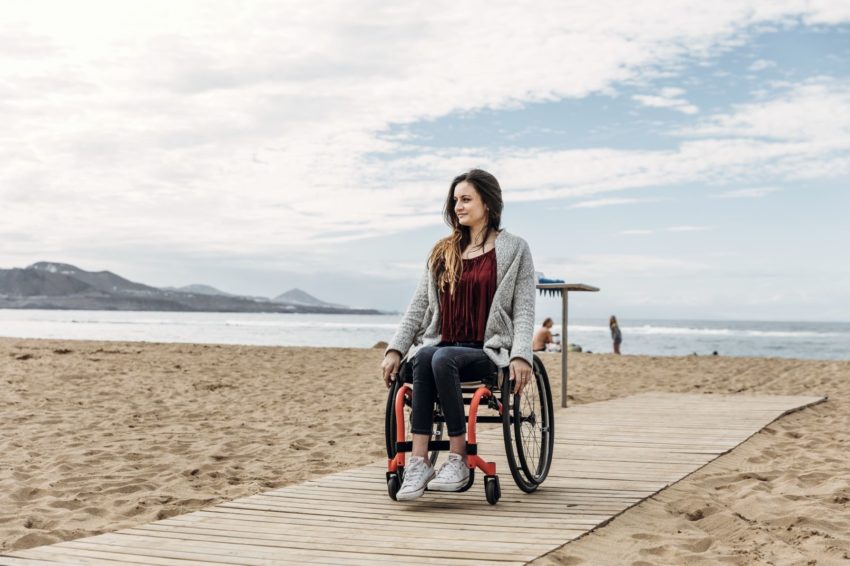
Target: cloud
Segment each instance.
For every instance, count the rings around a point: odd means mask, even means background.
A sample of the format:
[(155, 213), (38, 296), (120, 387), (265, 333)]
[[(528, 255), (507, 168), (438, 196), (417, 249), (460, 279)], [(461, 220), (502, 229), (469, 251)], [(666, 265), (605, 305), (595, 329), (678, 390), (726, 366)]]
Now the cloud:
[(663, 199), (645, 198), (606, 198), (602, 199), (598, 199), (582, 201), (569, 206), (569, 208), (594, 208), (618, 205), (635, 204), (651, 202), (656, 202)]
[(648, 276), (652, 277), (685, 275), (711, 270), (711, 265), (703, 262), (687, 259), (639, 254), (587, 254), (568, 259), (544, 257), (535, 257), (535, 266), (541, 271), (555, 277), (568, 277), (573, 280), (597, 280), (609, 277)]
[(708, 226), (699, 226), (683, 225), (681, 226), (674, 226), (665, 228), (665, 231), (672, 232), (692, 232), (709, 231), (713, 229), (712, 227)]
[(667, 108), (681, 112), (685, 114), (695, 114), (699, 112), (699, 108), (680, 97), (685, 92), (682, 88), (668, 87), (661, 89), (657, 95), (633, 95), (632, 99), (647, 107), (662, 108)]
[(758, 72), (770, 68), (776, 67), (776, 62), (771, 60), (763, 59), (758, 59), (751, 64), (748, 68), (751, 71)]
[[(0, 135), (2, 222), (8, 232), (38, 234), (36, 241), (8, 242), (19, 254), (115, 249), (233, 258), (246, 253), (269, 262), (314, 258), (332, 263), (337, 256), (316, 250), (360, 238), (378, 237), (441, 223), (438, 213), (450, 178), (473, 165), (488, 166), (500, 175), (507, 201), (589, 196), (642, 187), (668, 186), (697, 180), (724, 183), (753, 179), (834, 175), (847, 172), (847, 98), (840, 84), (822, 80), (793, 89), (783, 100), (738, 107), (734, 113), (705, 117), (678, 148), (661, 152), (596, 148), (567, 150), (459, 147), (435, 149), (405, 138), (385, 136), (393, 127), (486, 109), (502, 109), (597, 94), (615, 95), (622, 84), (647, 83), (744, 43), (757, 26), (798, 20), (815, 25), (847, 22), (850, 14), (835, 3), (656, 2), (656, 7), (644, 4), (540, 4), (532, 11), (519, 4), (482, 2), (391, 5), (364, 1), (354, 15), (340, 12), (336, 2), (312, 2), (309, 8), (279, 2), (76, 2), (20, 3), (5, 11), (0, 43), (15, 55), (0, 62), (0, 107), (5, 119)], [(675, 101), (683, 92), (669, 88), (653, 96)]]
[(659, 231), (674, 232), (700, 232), (713, 230), (713, 227), (709, 226), (699, 226), (684, 225), (680, 226), (674, 226), (663, 228), (659, 230), (645, 229), (633, 229), (620, 231), (619, 234), (624, 235), (648, 235), (653, 234)]
[(835, 148), (847, 149), (850, 145), (848, 138), (850, 131), (850, 116), (844, 113), (850, 106), (850, 84), (846, 80), (829, 77), (813, 77), (801, 84), (789, 85), (767, 100), (736, 105), (732, 112), (716, 114), (706, 118), (693, 127), (686, 127), (677, 131), (679, 135), (691, 137), (728, 137), (751, 138), (817, 144), (824, 150)]
[(752, 188), (732, 190), (717, 194), (711, 195), (715, 198), (761, 198), (770, 194), (780, 191), (780, 188), (772, 187), (759, 187), (757, 188)]

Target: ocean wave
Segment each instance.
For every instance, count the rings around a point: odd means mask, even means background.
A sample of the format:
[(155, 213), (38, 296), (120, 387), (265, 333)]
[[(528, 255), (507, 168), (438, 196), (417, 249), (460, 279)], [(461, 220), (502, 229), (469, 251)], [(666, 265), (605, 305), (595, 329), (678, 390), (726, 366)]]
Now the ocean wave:
[[(621, 326), (622, 334), (647, 335), (686, 335), (728, 337), (801, 338), (829, 338), (846, 337), (849, 333), (806, 331), (742, 329), (718, 328), (679, 327), (663, 326), (640, 325), (638, 326)], [(577, 332), (596, 333), (610, 333), (608, 326), (568, 325), (569, 333)]]
[[(394, 330), (399, 325), (395, 322), (330, 321), (279, 319), (270, 320), (250, 319), (188, 319), (184, 320), (170, 319), (84, 319), (80, 318), (66, 321), (75, 324), (138, 326), (188, 326), (297, 329), (354, 331), (373, 329)], [(771, 330), (736, 328), (721, 328), (661, 326), (646, 324), (633, 326), (621, 326), (623, 333), (638, 336), (698, 336), (713, 337), (788, 338), (792, 339), (805, 338), (816, 339), (850, 337), (850, 333), (846, 332), (802, 330)], [(609, 334), (610, 330), (606, 325), (569, 325), (569, 333)], [(555, 325), (553, 329), (556, 333), (561, 331), (560, 325)], [(50, 322), (64, 322), (59, 319)]]
[(114, 320), (92, 319), (72, 319), (68, 321), (54, 320), (49, 322), (55, 323), (68, 322), (73, 324), (151, 326), (210, 326), (284, 328), (302, 328), (347, 330), (370, 329), (394, 329), (398, 325), (394, 323), (327, 322), (321, 321), (259, 320), (209, 320), (199, 319), (181, 320), (159, 319), (134, 319)]

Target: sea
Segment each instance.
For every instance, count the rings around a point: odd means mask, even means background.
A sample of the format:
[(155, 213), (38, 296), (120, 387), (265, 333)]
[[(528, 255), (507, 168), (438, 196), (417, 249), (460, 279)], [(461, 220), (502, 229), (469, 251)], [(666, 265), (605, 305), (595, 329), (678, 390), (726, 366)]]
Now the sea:
[[(0, 309), (0, 335), (5, 337), (258, 345), (370, 348), (380, 341), (390, 341), (402, 315), (364, 315), (220, 313), (121, 311), (24, 310)], [(787, 322), (629, 319), (619, 318), (623, 339), (621, 353), (665, 356), (706, 355), (744, 356), (836, 360), (850, 360), (850, 322)], [(581, 346), (584, 352), (607, 353), (612, 349), (607, 319), (576, 319), (568, 325), (568, 341)], [(560, 334), (562, 329), (557, 325), (552, 330)]]

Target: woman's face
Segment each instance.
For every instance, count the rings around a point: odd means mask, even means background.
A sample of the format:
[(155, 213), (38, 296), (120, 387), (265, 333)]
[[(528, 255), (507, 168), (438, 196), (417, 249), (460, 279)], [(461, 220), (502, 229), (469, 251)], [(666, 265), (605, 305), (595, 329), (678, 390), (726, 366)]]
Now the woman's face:
[(461, 225), (472, 227), (483, 227), (487, 221), (487, 211), (479, 193), (470, 183), (463, 181), (454, 188), (454, 210)]

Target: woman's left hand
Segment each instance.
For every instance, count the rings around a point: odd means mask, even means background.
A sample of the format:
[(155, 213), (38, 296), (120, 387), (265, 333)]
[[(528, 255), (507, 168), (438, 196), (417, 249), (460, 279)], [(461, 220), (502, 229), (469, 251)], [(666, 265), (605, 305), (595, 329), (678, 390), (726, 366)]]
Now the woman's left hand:
[(514, 394), (520, 394), (532, 377), (532, 369), (526, 360), (519, 358), (514, 358), (510, 363), (510, 380), (514, 382)]

